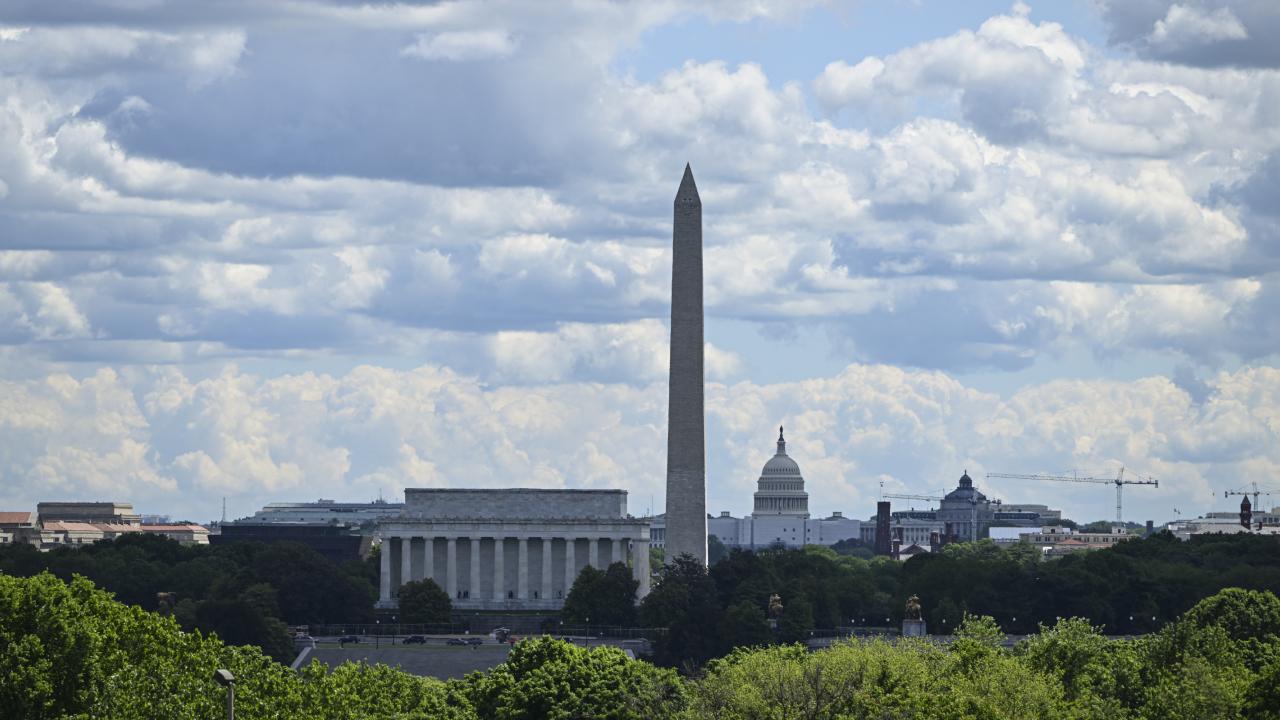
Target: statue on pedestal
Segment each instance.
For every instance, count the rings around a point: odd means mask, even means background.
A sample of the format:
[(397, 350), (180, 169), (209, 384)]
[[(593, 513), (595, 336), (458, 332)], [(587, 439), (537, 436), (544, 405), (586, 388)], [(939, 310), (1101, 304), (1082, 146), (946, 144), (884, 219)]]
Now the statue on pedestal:
[(913, 594), (908, 599), (905, 605), (902, 626), (902, 637), (923, 637), (927, 634), (926, 625), (922, 618), (922, 611), (919, 597)]
[(782, 614), (784, 609), (780, 596), (775, 592), (769, 597), (767, 614), (770, 628), (776, 630), (778, 625), (778, 621)]
[(921, 608), (918, 596), (914, 594), (907, 599), (904, 611), (904, 619), (911, 620), (921, 620)]

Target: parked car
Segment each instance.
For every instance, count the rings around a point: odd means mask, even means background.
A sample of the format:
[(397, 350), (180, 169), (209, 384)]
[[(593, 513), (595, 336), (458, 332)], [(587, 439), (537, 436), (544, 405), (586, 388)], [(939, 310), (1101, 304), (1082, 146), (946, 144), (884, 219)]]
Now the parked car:
[(469, 644), (468, 641), (461, 638), (450, 638), (446, 640), (446, 644), (452, 646), (465, 646)]
[(353, 635), (347, 635), (339, 638), (339, 644), (353, 643), (357, 644), (361, 642), (359, 636)]
[(402, 644), (406, 645), (415, 644), (426, 644), (426, 638), (421, 635), (413, 635), (405, 638)]
[(463, 642), (468, 645), (483, 645), (483, 639), (479, 637), (470, 637)]

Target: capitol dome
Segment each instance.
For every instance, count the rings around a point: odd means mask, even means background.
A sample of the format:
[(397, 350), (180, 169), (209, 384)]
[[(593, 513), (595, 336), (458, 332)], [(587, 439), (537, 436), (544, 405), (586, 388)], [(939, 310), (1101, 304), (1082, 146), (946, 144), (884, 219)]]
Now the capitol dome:
[[(780, 450), (779, 453), (772, 457), (764, 466), (762, 470), (762, 476), (779, 475), (800, 475), (800, 470), (797, 463), (793, 459), (786, 455)], [(780, 444), (784, 441), (780, 440)]]
[(785, 440), (780, 426), (776, 454), (765, 463), (758, 481), (758, 489), (754, 496), (754, 505), (753, 516), (774, 515), (787, 515), (808, 517), (808, 497), (804, 489), (804, 481), (797, 463), (786, 454)]

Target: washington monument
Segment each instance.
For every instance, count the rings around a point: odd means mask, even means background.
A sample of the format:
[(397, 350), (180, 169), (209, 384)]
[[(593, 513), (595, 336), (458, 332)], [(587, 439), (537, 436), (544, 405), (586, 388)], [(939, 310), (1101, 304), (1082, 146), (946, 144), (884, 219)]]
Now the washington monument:
[(687, 553), (703, 565), (707, 564), (707, 543), (704, 408), (702, 248), (701, 204), (690, 166), (686, 166), (674, 203), (667, 472), (666, 499), (666, 558), (669, 563)]

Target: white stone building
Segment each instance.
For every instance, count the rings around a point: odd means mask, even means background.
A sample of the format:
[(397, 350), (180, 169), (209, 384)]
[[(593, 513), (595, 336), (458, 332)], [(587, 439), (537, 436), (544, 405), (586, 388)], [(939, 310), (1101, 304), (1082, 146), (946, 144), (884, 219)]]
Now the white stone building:
[(629, 517), (626, 512), (627, 494), (624, 490), (465, 489), (406, 489), (402, 515), (378, 521), (378, 536), (382, 539), (379, 607), (396, 607), (396, 592), (404, 582), (430, 577), (449, 594), (455, 608), (478, 610), (554, 610), (562, 608), (566, 594), (585, 565), (603, 569), (615, 561), (628, 564), (639, 584), (637, 598), (647, 595), (650, 580), (648, 520)]
[(320, 499), (313, 502), (281, 502), (269, 503), (251, 517), (253, 521), (276, 523), (296, 523), (300, 522), (321, 523), (337, 523), (347, 525), (358, 525), (398, 516), (402, 513), (404, 507), (403, 503), (395, 503), (378, 500), (366, 503), (350, 502), (341, 502), (330, 499)]
[[(802, 474), (796, 462), (786, 454), (784, 437), (780, 427), (776, 454), (766, 462), (761, 472), (753, 498), (753, 512), (749, 517), (735, 518), (726, 510), (717, 517), (708, 517), (708, 533), (730, 548), (763, 549), (771, 546), (800, 547), (807, 545), (833, 545), (842, 540), (859, 538), (861, 522), (837, 512), (826, 518), (811, 518)], [(652, 518), (652, 531), (656, 546), (662, 546), (665, 538), (665, 516)]]

